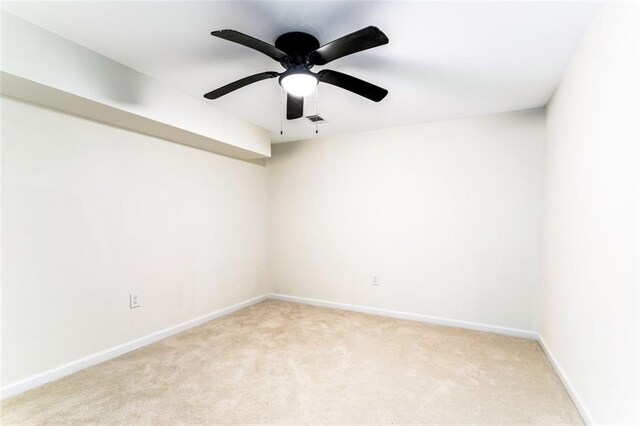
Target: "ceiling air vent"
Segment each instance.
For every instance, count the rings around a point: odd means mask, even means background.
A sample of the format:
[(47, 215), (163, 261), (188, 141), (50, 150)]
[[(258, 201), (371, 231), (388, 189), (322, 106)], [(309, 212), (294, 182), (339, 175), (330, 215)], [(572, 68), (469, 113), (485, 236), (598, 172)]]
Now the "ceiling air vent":
[(325, 121), (321, 116), (317, 115), (309, 115), (311, 116), (306, 116), (306, 117), (310, 122), (315, 123), (321, 123)]

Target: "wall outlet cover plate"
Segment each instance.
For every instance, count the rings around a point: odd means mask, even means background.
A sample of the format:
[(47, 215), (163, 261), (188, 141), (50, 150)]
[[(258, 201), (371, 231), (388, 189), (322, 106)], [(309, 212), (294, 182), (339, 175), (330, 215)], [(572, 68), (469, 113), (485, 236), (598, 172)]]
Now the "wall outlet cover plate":
[(139, 296), (137, 293), (130, 293), (130, 309), (132, 309), (140, 307), (140, 303)]

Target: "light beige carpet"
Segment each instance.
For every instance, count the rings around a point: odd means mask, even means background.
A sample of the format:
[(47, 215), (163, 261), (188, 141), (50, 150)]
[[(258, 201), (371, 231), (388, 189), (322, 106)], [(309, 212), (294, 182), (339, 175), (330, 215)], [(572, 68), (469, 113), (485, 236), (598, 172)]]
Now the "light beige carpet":
[(364, 423), (535, 424), (581, 423), (580, 416), (537, 342), (498, 335), (277, 301), (266, 301), (21, 395), (6, 400), (2, 405), (3, 424), (123, 424), (304, 423)]

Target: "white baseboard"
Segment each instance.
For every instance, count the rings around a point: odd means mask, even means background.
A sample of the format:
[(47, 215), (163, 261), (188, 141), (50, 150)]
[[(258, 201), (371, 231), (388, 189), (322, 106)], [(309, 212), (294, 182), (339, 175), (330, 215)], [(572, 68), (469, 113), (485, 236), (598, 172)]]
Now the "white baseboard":
[(595, 425), (596, 423), (588, 410), (576, 391), (575, 388), (569, 379), (566, 373), (550, 350), (542, 335), (538, 335), (538, 341), (543, 350), (566, 389), (583, 419), (587, 425)]
[(356, 305), (334, 302), (302, 297), (279, 294), (270, 294), (269, 298), (277, 300), (287, 301), (346, 310), (388, 317), (422, 322), (432, 324), (456, 327), (479, 331), (489, 332), (534, 340), (538, 340), (538, 334), (533, 331), (522, 330), (479, 323), (456, 320), (419, 314)]
[(188, 321), (147, 335), (129, 342), (99, 352), (38, 374), (6, 386), (1, 391), (1, 399), (5, 399), (69, 375), (88, 367), (98, 364), (153, 343), (202, 324), (211, 320), (260, 302), (267, 299), (269, 295), (265, 294), (239, 303)]

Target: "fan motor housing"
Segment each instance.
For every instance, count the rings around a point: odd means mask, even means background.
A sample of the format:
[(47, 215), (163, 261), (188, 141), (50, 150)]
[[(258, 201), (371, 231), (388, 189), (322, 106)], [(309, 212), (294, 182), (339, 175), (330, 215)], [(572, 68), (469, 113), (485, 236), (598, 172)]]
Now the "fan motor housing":
[(318, 39), (310, 34), (302, 32), (289, 32), (279, 36), (274, 43), (276, 47), (290, 55), (291, 59), (294, 59), (296, 63), (288, 64), (286, 65), (307, 65), (309, 54), (319, 48), (320, 46)]

